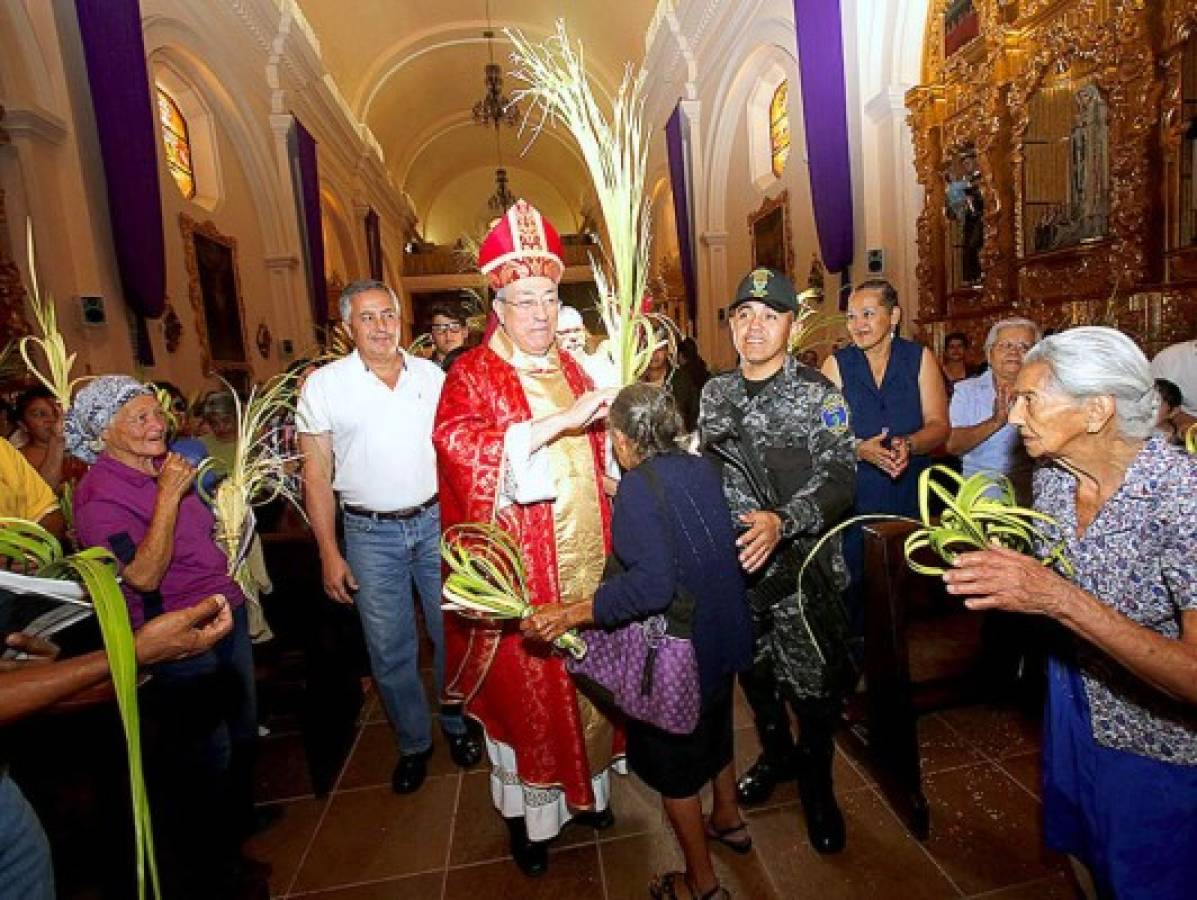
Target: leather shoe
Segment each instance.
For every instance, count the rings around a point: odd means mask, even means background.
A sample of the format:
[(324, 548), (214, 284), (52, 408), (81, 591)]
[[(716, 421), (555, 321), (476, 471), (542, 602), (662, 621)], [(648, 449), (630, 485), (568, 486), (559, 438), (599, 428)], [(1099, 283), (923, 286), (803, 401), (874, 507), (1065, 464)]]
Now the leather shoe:
[(457, 766), (464, 768), (471, 768), (477, 765), (482, 757), (482, 748), (481, 741), (468, 731), (459, 735), (447, 735), (450, 753), (452, 759)]
[(762, 754), (758, 759), (737, 782), (736, 787), (738, 800), (742, 806), (753, 806), (767, 801), (780, 781), (788, 780), (794, 777), (794, 765), (773, 763)]
[(548, 841), (532, 841), (528, 837), (524, 818), (505, 819), (510, 835), (510, 850), (515, 863), (526, 876), (537, 877), (544, 875), (548, 868)]
[(608, 829), (615, 824), (615, 815), (609, 806), (601, 811), (586, 811), (575, 814), (573, 821), (578, 824), (599, 831)]
[(802, 766), (802, 771), (798, 779), (798, 788), (806, 822), (809, 843), (819, 854), (834, 854), (843, 850), (846, 842), (845, 823), (834, 794), (830, 770), (830, 762), (819, 760), (806, 760)]
[(392, 774), (392, 790), (397, 794), (409, 794), (415, 792), (422, 784), (426, 776), (426, 764), (430, 751), (416, 754), (402, 754)]

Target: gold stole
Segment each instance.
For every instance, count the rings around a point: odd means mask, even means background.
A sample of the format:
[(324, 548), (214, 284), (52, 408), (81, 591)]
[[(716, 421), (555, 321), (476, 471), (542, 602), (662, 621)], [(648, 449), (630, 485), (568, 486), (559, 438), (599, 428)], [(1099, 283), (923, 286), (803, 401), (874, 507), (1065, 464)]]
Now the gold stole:
[[(562, 436), (546, 446), (556, 490), (556, 498), (553, 502), (554, 530), (560, 598), (563, 603), (577, 602), (592, 597), (601, 581), (605, 558), (601, 512), (596, 487), (597, 481), (591, 443), (586, 434)], [(516, 369), (534, 420), (568, 409), (576, 400), (562, 370), (555, 345), (544, 357), (532, 357), (515, 347), (503, 329), (499, 327), (492, 336), (489, 347)], [(610, 764), (613, 738), (613, 725), (583, 694), (577, 693), (587, 755), (592, 774), (598, 774)]]

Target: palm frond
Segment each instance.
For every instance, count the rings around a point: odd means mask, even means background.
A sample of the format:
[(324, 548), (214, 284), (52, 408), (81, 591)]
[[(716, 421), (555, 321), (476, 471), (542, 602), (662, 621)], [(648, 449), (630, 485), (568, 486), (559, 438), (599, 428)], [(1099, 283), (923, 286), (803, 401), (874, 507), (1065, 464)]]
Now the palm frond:
[(643, 125), (646, 73), (626, 67), (608, 115), (596, 100), (585, 69), (583, 44), (571, 42), (563, 20), (557, 20), (555, 35), (535, 45), (518, 30), (504, 29), (513, 46), (514, 78), (526, 86), (514, 93), (513, 102), (527, 102), (527, 112), (520, 133), (530, 127), (532, 141), (550, 123), (560, 123), (574, 136), (592, 180), (605, 223), (605, 242), (600, 242), (600, 258), (591, 257), (601, 316), (608, 336), (604, 349), (618, 371), (621, 385), (634, 383), (647, 367), (655, 343), (642, 307), (650, 273), (651, 211), (645, 188), (649, 140)]
[[(71, 380), (71, 372), (78, 354), (68, 352), (65, 341), (57, 326), (56, 313), (52, 297), (42, 297), (37, 276), (37, 264), (31, 217), (27, 219), (26, 233), (28, 254), (29, 290), (29, 302), (40, 335), (31, 335), (21, 338), (18, 344), (20, 354), (31, 374), (51, 391), (63, 411), (69, 409), (74, 388), (89, 377), (83, 377)], [(32, 349), (40, 350), (46, 367), (43, 371), (33, 360)]]
[(137, 667), (136, 648), (125, 601), (116, 577), (116, 560), (110, 552), (101, 548), (92, 548), (64, 557), (60, 542), (38, 524), (26, 520), (6, 518), (0, 520), (0, 558), (33, 567), (38, 577), (72, 579), (81, 581), (92, 602), (108, 660), (126, 743), (135, 844), (134, 848), (139, 900), (146, 900), (148, 874), (155, 898), (162, 898), (155, 855), (152, 825), (141, 750), (140, 719), (137, 692)]
[[(495, 620), (516, 620), (526, 618), (534, 611), (527, 583), (525, 566), (518, 543), (507, 531), (490, 523), (461, 523), (445, 529), (441, 541), (441, 554), (448, 572), (443, 585), (444, 609), (468, 617)], [(554, 644), (578, 658), (584, 656), (586, 649), (584, 641), (571, 631), (558, 638)]]

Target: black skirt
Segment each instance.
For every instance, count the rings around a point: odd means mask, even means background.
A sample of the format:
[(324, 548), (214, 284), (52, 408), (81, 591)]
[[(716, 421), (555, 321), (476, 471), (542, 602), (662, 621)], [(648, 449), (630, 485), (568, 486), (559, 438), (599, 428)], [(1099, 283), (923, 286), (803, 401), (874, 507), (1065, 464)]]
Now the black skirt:
[(626, 722), (626, 758), (630, 769), (650, 787), (666, 798), (680, 799), (697, 794), (703, 786), (733, 760), (732, 678), (727, 678), (713, 697), (704, 704), (697, 727), (692, 734), (683, 736), (671, 734), (639, 720), (628, 718)]

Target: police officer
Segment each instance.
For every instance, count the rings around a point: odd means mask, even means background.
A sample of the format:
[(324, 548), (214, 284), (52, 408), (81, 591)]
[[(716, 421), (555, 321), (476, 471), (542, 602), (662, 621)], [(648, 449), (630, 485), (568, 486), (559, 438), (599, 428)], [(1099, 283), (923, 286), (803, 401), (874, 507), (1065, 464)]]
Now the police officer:
[[(795, 330), (798, 302), (792, 282), (775, 270), (758, 268), (742, 279), (730, 308), (731, 335), (740, 358), (739, 369), (710, 380), (702, 391), (699, 430), (704, 450), (721, 467), (725, 494), (740, 529), (739, 557), (747, 576), (756, 633), (756, 659), (753, 671), (741, 674), (741, 683), (754, 714), (763, 753), (737, 784), (740, 801), (748, 805), (765, 801), (778, 781), (796, 776), (812, 847), (822, 853), (838, 852), (845, 844), (844, 822), (832, 789), (833, 738), (844, 694), (854, 679), (848, 643), (849, 629), (841, 594), (848, 581), (838, 536), (828, 541), (805, 572), (799, 594), (798, 569), (819, 538), (851, 510), (855, 480), (855, 453), (847, 406), (837, 389), (820, 373), (798, 362), (788, 351)], [(800, 721), (798, 747), (791, 736), (786, 702)]]

